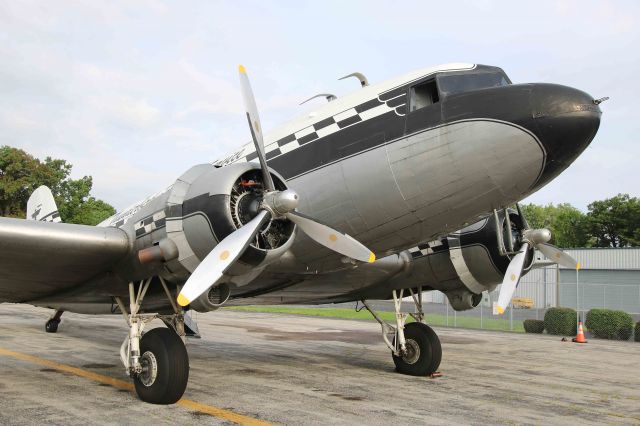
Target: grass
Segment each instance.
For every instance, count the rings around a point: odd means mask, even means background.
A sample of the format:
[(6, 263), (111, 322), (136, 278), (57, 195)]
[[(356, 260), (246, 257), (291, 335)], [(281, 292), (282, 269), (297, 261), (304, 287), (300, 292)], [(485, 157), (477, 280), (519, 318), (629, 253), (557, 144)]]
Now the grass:
[[(244, 312), (273, 313), (301, 315), (345, 319), (353, 319), (374, 321), (373, 317), (366, 309), (358, 312), (352, 309), (328, 308), (315, 308), (280, 306), (237, 306), (224, 308), (230, 310)], [(430, 314), (426, 314), (426, 323), (435, 326), (448, 326), (452, 327), (490, 330), (509, 331), (510, 324), (508, 319), (483, 318), (482, 325), (479, 317), (471, 316), (458, 316), (454, 319), (454, 314), (449, 315), (448, 322), (446, 315)], [(394, 324), (396, 315), (392, 312), (386, 312), (382, 311), (377, 314), (384, 320)], [(525, 332), (521, 321), (515, 321), (514, 319), (513, 324), (514, 332)], [(412, 321), (410, 317), (407, 322)]]

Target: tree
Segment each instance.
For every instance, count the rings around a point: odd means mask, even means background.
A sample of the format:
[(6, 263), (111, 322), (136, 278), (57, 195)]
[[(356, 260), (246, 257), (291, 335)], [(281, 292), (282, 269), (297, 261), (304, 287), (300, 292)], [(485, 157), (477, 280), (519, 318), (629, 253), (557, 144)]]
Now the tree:
[(10, 217), (25, 217), (26, 203), (32, 192), (41, 185), (46, 185), (51, 189), (59, 209), (60, 215), (63, 221), (71, 223), (80, 223), (94, 225), (115, 213), (115, 209), (105, 202), (90, 196), (92, 185), (92, 179), (89, 175), (78, 179), (69, 179), (72, 167), (66, 160), (47, 157), (43, 162), (35, 158), (23, 150), (3, 145), (0, 149), (0, 215)]
[(531, 228), (547, 228), (551, 231), (552, 235), (551, 243), (561, 247), (583, 247), (588, 245), (590, 237), (588, 231), (587, 219), (584, 213), (567, 203), (557, 205), (551, 204), (544, 206), (532, 204), (526, 204), (521, 206), (524, 214)]
[(635, 197), (630, 197), (629, 194), (618, 194), (617, 196), (607, 199), (599, 201), (595, 201), (588, 206), (589, 211), (587, 215), (589, 230), (594, 239), (594, 245), (598, 247), (619, 247), (636, 246), (640, 245), (640, 200)]
[(86, 201), (80, 204), (79, 207), (72, 218), (73, 222), (70, 223), (76, 223), (96, 225), (114, 214), (115, 214), (115, 209), (110, 205), (101, 200), (89, 197)]
[(567, 203), (563, 203), (556, 206), (554, 222), (554, 230), (556, 234), (553, 242), (558, 246), (567, 248), (584, 247), (589, 245), (590, 235), (589, 237), (586, 215), (576, 208)]

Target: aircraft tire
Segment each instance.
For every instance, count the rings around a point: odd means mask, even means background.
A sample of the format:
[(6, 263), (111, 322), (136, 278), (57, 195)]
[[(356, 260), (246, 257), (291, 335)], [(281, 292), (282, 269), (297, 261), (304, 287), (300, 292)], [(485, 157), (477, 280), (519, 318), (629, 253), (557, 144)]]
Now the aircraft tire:
[(397, 356), (392, 354), (393, 359), (396, 367), (396, 371), (400, 373), (415, 376), (425, 376), (434, 373), (440, 364), (442, 353), (440, 342), (436, 334), (430, 327), (422, 323), (414, 322), (406, 325), (404, 330), (407, 349), (408, 353), (406, 356)]
[(189, 374), (189, 364), (188, 355), (184, 343), (176, 333), (167, 328), (156, 328), (143, 335), (140, 342), (141, 363), (143, 364), (143, 372), (134, 378), (136, 393), (142, 401), (155, 404), (173, 404), (181, 398), (186, 388)]
[(58, 326), (60, 322), (59, 320), (48, 320), (45, 325), (45, 331), (48, 333), (56, 333), (58, 329)]
[(431, 374), (437, 371), (442, 359), (442, 350), (441, 343), (438, 336), (433, 329), (429, 326), (423, 323), (419, 323), (425, 331), (430, 341), (432, 349), (432, 360), (429, 366), (427, 374)]

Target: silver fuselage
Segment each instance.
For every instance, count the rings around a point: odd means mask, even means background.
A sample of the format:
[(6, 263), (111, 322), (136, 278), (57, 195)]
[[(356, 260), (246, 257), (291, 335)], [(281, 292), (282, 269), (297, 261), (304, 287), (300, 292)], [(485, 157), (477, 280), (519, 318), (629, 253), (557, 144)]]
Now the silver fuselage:
[[(492, 211), (521, 200), (557, 176), (586, 148), (596, 131), (600, 111), (586, 106), (589, 95), (563, 86), (545, 85), (511, 85), (440, 97), (434, 104), (412, 111), (412, 88), (439, 75), (459, 75), (479, 69), (476, 65), (454, 64), (416, 72), (360, 91), (291, 122), (266, 137), (267, 164), (301, 197), (300, 210), (356, 238), (374, 251), (382, 264), (369, 270), (352, 264), (300, 234), (295, 234), (284, 256), (272, 264), (240, 271), (229, 304), (288, 303), (315, 303), (353, 299), (349, 296), (367, 288), (378, 288), (394, 278), (396, 287), (420, 285), (410, 275), (395, 277), (406, 265), (399, 261), (398, 253), (476, 222)], [(155, 274), (164, 276), (172, 283), (180, 286), (220, 238), (207, 208), (193, 208), (188, 215), (186, 206), (202, 196), (224, 195), (233, 179), (202, 179), (204, 175), (218, 176), (222, 171), (257, 161), (249, 143), (222, 160), (192, 168), (168, 188), (100, 224), (121, 228), (132, 238), (133, 253), (169, 237), (180, 247), (180, 257), (164, 268), (153, 270), (139, 268), (130, 261), (121, 262), (109, 278), (99, 277), (66, 293), (65, 308), (85, 312), (101, 312), (111, 297), (127, 290), (124, 283)], [(60, 305), (60, 297), (48, 297), (32, 303), (49, 306)], [(439, 282), (430, 282), (428, 288), (439, 289)]]

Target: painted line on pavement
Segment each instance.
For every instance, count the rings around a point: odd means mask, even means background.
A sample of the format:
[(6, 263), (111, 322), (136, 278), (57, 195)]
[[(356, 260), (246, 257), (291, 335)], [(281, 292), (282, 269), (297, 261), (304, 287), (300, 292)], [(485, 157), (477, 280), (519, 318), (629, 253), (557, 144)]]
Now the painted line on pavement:
[[(62, 371), (120, 389), (125, 389), (130, 391), (134, 391), (134, 387), (133, 383), (96, 373), (80, 368), (59, 363), (31, 355), (0, 348), (0, 355)], [(261, 420), (246, 416), (231, 411), (182, 398), (175, 404), (187, 409), (196, 411), (207, 414), (233, 422), (241, 425), (252, 426), (266, 426), (271, 424)]]

